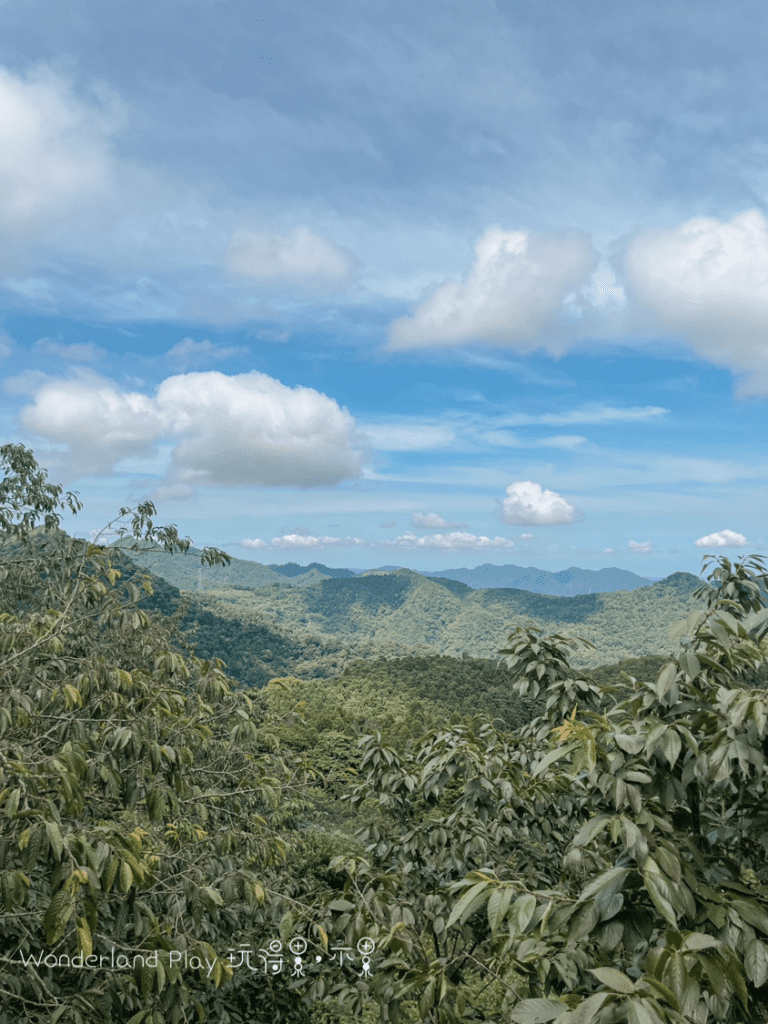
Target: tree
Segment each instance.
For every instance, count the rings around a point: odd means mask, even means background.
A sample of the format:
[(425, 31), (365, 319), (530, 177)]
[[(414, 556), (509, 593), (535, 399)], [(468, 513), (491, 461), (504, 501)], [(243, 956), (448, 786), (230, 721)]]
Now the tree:
[[(24, 446), (6, 445), (0, 451), (6, 474), (0, 489), (0, 538), (6, 543), (2, 563), (3, 603), (0, 615), (0, 893), (4, 907), (0, 942), (0, 1022), (147, 1022), (203, 1020), (208, 1012), (221, 1021), (281, 1020), (301, 1003), (286, 987), (234, 972), (228, 948), (253, 941), (273, 921), (275, 891), (292, 822), (304, 805), (295, 768), (283, 760), (260, 701), (232, 687), (219, 660), (209, 663), (174, 651), (160, 622), (135, 607), (149, 583), (140, 586), (112, 566), (109, 550), (66, 535), (56, 509), (83, 507), (70, 492), (64, 501)], [(123, 508), (109, 528), (130, 514), (133, 538), (161, 542), (169, 552), (189, 549), (174, 527), (154, 527), (155, 507), (147, 501), (134, 509)], [(206, 548), (200, 560), (213, 564), (228, 560), (226, 553)]]
[(766, 1021), (768, 969), (768, 813), (765, 758), (768, 753), (768, 694), (754, 683), (767, 657), (768, 609), (760, 607), (768, 578), (755, 557), (732, 567), (725, 558), (711, 575), (706, 608), (688, 623), (693, 633), (679, 657), (667, 661), (653, 681), (626, 677), (624, 690), (606, 689), (569, 669), (564, 637), (543, 638), (521, 626), (509, 637), (519, 696), (546, 697), (543, 714), (515, 734), (505, 736), (486, 723), (433, 731), (402, 758), (377, 735), (364, 737), (362, 763), (367, 776), (351, 794), (353, 804), (365, 799), (380, 806), (379, 819), (361, 831), (366, 856), (339, 856), (332, 863), (344, 891), (321, 909), (327, 931), (351, 946), (365, 933), (377, 942), (373, 978), (339, 984), (333, 991), (358, 1008), (369, 995), (380, 1002), (380, 1020), (446, 1022), (482, 1020), (569, 1024), (653, 1024)]

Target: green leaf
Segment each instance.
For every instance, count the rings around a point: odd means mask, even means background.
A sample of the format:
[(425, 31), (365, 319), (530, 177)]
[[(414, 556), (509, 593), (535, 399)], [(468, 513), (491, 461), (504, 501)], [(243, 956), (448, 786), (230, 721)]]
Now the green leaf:
[(665, 1024), (665, 1019), (658, 1011), (654, 1002), (644, 999), (629, 999), (627, 1017), (628, 1024)]
[(688, 934), (681, 948), (684, 951), (702, 950), (721, 947), (722, 943), (712, 936), (704, 933), (693, 932)]
[(487, 910), (489, 923), (492, 933), (496, 932), (505, 916), (510, 904), (513, 894), (513, 890), (509, 887), (500, 887), (494, 889), (489, 899)]
[(763, 986), (768, 980), (768, 948), (756, 937), (748, 941), (744, 961), (749, 979), (756, 988)]
[(616, 969), (608, 967), (588, 969), (600, 982), (614, 991), (624, 994), (629, 994), (635, 992), (635, 986), (631, 979), (622, 972)]
[(611, 994), (607, 992), (599, 992), (587, 998), (572, 1011), (563, 1019), (562, 1024), (590, 1024), (597, 1016), (600, 1010)]
[(508, 1014), (509, 1019), (517, 1024), (544, 1024), (561, 1016), (568, 1011), (567, 1005), (559, 1001), (542, 998), (532, 998), (520, 1000)]
[(467, 890), (458, 902), (454, 907), (447, 922), (447, 927), (451, 927), (457, 920), (462, 923), (486, 900), (490, 883), (484, 881), (477, 883)]
[(566, 745), (558, 747), (551, 751), (537, 764), (532, 773), (532, 777), (538, 777), (552, 764), (568, 755), (574, 748), (573, 742)]
[(624, 867), (614, 867), (600, 874), (587, 885), (579, 896), (579, 902), (583, 902), (600, 893), (603, 898), (607, 898), (620, 890), (625, 879), (632, 869)]
[(48, 907), (43, 921), (48, 945), (53, 945), (61, 939), (65, 932), (74, 908), (74, 896), (70, 891), (61, 889), (55, 894)]
[(584, 824), (579, 830), (573, 840), (571, 845), (575, 847), (580, 847), (584, 846), (588, 843), (601, 831), (602, 831), (610, 820), (612, 816), (604, 813), (595, 816)]
[(58, 861), (61, 857), (64, 845), (60, 829), (57, 823), (52, 821), (45, 821), (45, 827), (52, 852)]
[(646, 888), (654, 904), (663, 917), (673, 928), (677, 928), (677, 913), (674, 905), (675, 897), (671, 886), (662, 873), (657, 863), (650, 856), (646, 858), (643, 868), (643, 874)]
[(328, 904), (328, 909), (340, 911), (352, 911), (356, 909), (355, 904), (348, 900), (341, 898), (339, 898)]
[(536, 909), (537, 903), (536, 897), (531, 894), (527, 894), (518, 898), (512, 908), (510, 919), (518, 934), (524, 933), (528, 927), (532, 919)]
[(749, 924), (768, 934), (768, 913), (754, 901), (741, 898), (736, 898), (731, 901), (732, 908)]

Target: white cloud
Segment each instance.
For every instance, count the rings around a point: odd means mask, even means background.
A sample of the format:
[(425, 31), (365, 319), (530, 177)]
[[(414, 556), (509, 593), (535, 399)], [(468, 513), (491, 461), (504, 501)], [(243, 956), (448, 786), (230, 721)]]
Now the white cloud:
[(507, 497), (502, 501), (502, 517), (505, 522), (515, 525), (555, 525), (568, 524), (575, 521), (577, 514), (576, 508), (555, 492), (542, 489), (539, 484), (529, 481), (511, 483), (506, 490)]
[(0, 331), (0, 358), (5, 358), (10, 355), (14, 345), (14, 341), (5, 331)]
[(507, 231), (495, 226), (487, 229), (476, 245), (476, 258), (472, 268), (463, 281), (447, 281), (437, 287), (416, 309), (412, 317), (401, 317), (390, 324), (388, 349), (399, 350), (442, 345), (459, 345), (473, 341), (490, 342), (527, 352), (540, 348), (542, 332), (556, 323), (567, 296), (586, 285), (600, 262), (587, 234), (580, 232), (535, 235), (527, 231)]
[(607, 548), (602, 550), (602, 553), (609, 554), (613, 554), (615, 549), (611, 548)]
[(628, 548), (634, 552), (649, 552), (652, 548), (652, 544), (650, 541), (638, 542), (632, 540), (628, 542)]
[(232, 234), (224, 256), (224, 265), (230, 272), (259, 281), (285, 281), (342, 284), (348, 281), (359, 262), (353, 254), (319, 235), (305, 226), (300, 226), (283, 235), (271, 232), (254, 232), (241, 229)]
[(446, 550), (466, 549), (474, 550), (514, 548), (514, 541), (500, 537), (490, 538), (486, 536), (478, 536), (465, 532), (453, 532), (445, 535), (440, 534), (418, 537), (411, 533), (403, 534), (392, 540), (379, 542), (381, 546), (393, 546), (407, 548), (434, 548)]
[(745, 536), (731, 530), (725, 529), (698, 539), (693, 543), (698, 547), (745, 547), (748, 543)]
[(620, 408), (592, 404), (570, 412), (533, 415), (525, 414), (512, 414), (504, 417), (504, 423), (511, 426), (524, 425), (567, 425), (591, 423), (599, 424), (609, 422), (641, 422), (651, 420), (666, 414), (668, 410), (662, 407), (651, 406)]
[(533, 440), (522, 440), (517, 435), (505, 430), (495, 430), (482, 435), (482, 441), (489, 444), (507, 447), (521, 448), (548, 447), (571, 450), (586, 442), (586, 438), (579, 435), (559, 435)]
[(358, 546), (368, 543), (362, 539), (354, 537), (339, 538), (330, 536), (316, 537), (312, 535), (300, 534), (289, 534), (273, 538), (269, 544), (259, 539), (246, 539), (240, 542), (241, 546), (254, 549), (317, 549), (329, 546)]
[(521, 534), (521, 539), (527, 539), (525, 540), (533, 539), (534, 535), (529, 533), (525, 533)]
[(217, 371), (171, 376), (161, 383), (154, 398), (135, 392), (121, 392), (113, 382), (83, 370), (76, 379), (44, 381), (35, 394), (35, 403), (22, 409), (21, 421), (28, 430), (69, 447), (68, 455), (62, 458), (62, 467), (74, 476), (109, 474), (117, 462), (129, 456), (148, 456), (162, 437), (176, 439), (169, 476), (160, 486), (180, 488), (198, 485), (228, 487), (261, 486), (326, 486), (360, 476), (362, 456), (356, 445), (355, 422), (350, 413), (324, 394), (302, 386), (291, 388), (257, 371), (228, 377)]
[(85, 362), (94, 362), (100, 360), (104, 354), (104, 350), (93, 343), (80, 343), (65, 345), (48, 338), (41, 338), (34, 345), (35, 350), (70, 361)]
[(6, 68), (0, 68), (0, 225), (20, 241), (43, 228), (60, 223), (63, 215), (73, 208), (90, 206), (96, 197), (109, 194), (113, 185), (114, 157), (110, 138), (125, 121), (124, 108), (102, 83), (92, 89), (99, 105), (87, 105), (73, 96), (71, 82), (43, 64), (38, 64), (23, 77), (14, 74)]
[(189, 337), (186, 337), (166, 352), (166, 358), (174, 362), (183, 370), (190, 366), (210, 360), (223, 360), (247, 353), (249, 348), (243, 346), (225, 347), (212, 344), (208, 339), (198, 342)]
[(30, 369), (16, 375), (5, 378), (2, 383), (3, 390), (8, 394), (13, 395), (24, 395), (22, 396), (34, 395), (45, 381), (51, 381), (56, 379), (43, 371)]
[(651, 230), (640, 232), (616, 261), (620, 266), (628, 293), (633, 302), (650, 313), (664, 330), (685, 338), (698, 355), (714, 363), (748, 375), (740, 390), (742, 394), (768, 394), (768, 221), (759, 210), (749, 210), (728, 221), (705, 217), (694, 218), (670, 230)]
[(373, 447), (380, 451), (416, 451), (432, 449), (448, 444), (455, 440), (454, 432), (448, 426), (419, 423), (409, 424), (375, 424), (360, 425), (359, 430), (370, 442)]
[(415, 528), (430, 529), (435, 529), (448, 528), (449, 524), (444, 518), (435, 513), (412, 512), (411, 517), (411, 526)]

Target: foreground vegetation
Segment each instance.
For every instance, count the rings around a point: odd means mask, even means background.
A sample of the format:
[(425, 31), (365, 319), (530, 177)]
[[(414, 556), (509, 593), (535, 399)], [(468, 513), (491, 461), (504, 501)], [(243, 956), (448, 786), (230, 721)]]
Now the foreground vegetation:
[[(768, 811), (766, 800), (768, 615), (762, 559), (717, 560), (685, 626), (678, 656), (637, 662), (621, 677), (612, 669), (578, 670), (571, 662), (578, 640), (518, 624), (502, 651), (508, 666), (443, 659), (356, 663), (329, 681), (277, 678), (259, 691), (235, 685), (221, 661), (197, 658), (177, 620), (140, 607), (152, 586), (111, 551), (67, 536), (56, 509), (78, 511), (77, 497), (47, 483), (29, 450), (9, 444), (1, 449), (0, 533), (7, 541), (0, 597), (0, 1021), (138, 1024), (197, 1020), (334, 1024), (383, 1021), (653, 1024), (768, 1021)], [(120, 512), (135, 540), (159, 542), (169, 552), (188, 549), (173, 527), (155, 527), (153, 505)], [(284, 945), (299, 935), (308, 944), (302, 967), (264, 973), (258, 954), (279, 937)], [(226, 563), (226, 554), (207, 548), (200, 556), (209, 564)], [(357, 943), (376, 943), (368, 962)]]

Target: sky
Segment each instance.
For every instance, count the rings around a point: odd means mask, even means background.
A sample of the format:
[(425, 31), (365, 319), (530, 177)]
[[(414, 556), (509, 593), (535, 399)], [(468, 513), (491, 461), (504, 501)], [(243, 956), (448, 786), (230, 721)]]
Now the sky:
[(61, 522), (72, 535), (94, 537), (125, 507), (152, 500), (159, 523), (243, 559), (365, 568), (391, 564), (428, 570), (510, 563), (547, 569), (620, 567), (654, 579), (678, 571), (700, 573), (705, 555), (736, 558), (766, 552), (768, 352), (768, 21), (763, 4), (698, 2), (624, 5), (604, 1), (294, 0), (262, 9), (239, 0), (132, 0), (131, 4), (0, 0), (0, 436), (31, 448), (50, 480), (78, 493), (84, 509)]

